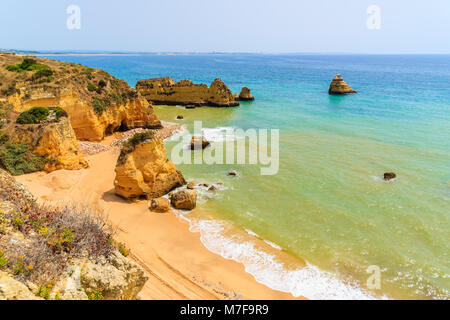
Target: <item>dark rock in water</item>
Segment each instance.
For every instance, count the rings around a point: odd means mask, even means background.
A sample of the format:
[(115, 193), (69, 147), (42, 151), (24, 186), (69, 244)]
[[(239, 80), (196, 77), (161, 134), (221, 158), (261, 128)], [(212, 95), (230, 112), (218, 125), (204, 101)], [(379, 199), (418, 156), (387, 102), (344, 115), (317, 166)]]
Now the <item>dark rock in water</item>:
[(210, 142), (206, 140), (207, 139), (203, 136), (193, 136), (191, 140), (190, 145), (191, 150), (202, 149), (204, 149), (210, 145)]
[(243, 87), (239, 96), (239, 100), (242, 101), (251, 101), (255, 100), (255, 99), (251, 93), (251, 90), (249, 88), (245, 87)]
[(358, 93), (353, 89), (345, 82), (340, 74), (339, 74), (335, 76), (330, 85), (329, 92), (329, 94), (334, 95), (338, 95), (347, 94)]
[(197, 196), (197, 194), (195, 190), (191, 190), (185, 189), (187, 190), (182, 190), (175, 193), (171, 195), (171, 204), (177, 209), (187, 210), (191, 210), (195, 208), (196, 204)]
[(187, 105), (186, 104), (185, 109), (194, 109), (198, 106), (194, 105)]
[(229, 174), (227, 175), (232, 176), (237, 176), (237, 172), (234, 170), (231, 171), (227, 173)]
[(188, 183), (187, 188), (192, 190), (193, 189), (195, 188), (196, 184), (196, 183), (192, 181), (193, 182)]
[(213, 184), (208, 190), (210, 191), (214, 191), (217, 190), (217, 186), (216, 188)]
[(181, 120), (185, 118), (181, 115), (178, 115), (177, 118), (179, 120)]
[(385, 181), (389, 181), (396, 178), (396, 174), (392, 172), (387, 172), (389, 173), (384, 173), (384, 179)]

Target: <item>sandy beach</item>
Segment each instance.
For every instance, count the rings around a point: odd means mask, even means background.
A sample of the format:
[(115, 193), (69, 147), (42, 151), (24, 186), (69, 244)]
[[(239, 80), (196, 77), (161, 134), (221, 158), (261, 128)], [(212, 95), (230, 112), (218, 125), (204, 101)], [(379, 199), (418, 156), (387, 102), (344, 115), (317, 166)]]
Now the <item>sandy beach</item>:
[(181, 221), (173, 212), (162, 214), (149, 212), (147, 200), (131, 203), (115, 195), (113, 184), (115, 174), (114, 170), (119, 151), (118, 147), (110, 147), (111, 142), (117, 137), (110, 136), (101, 143), (106, 146), (110, 146), (109, 150), (85, 157), (91, 166), (87, 169), (76, 171), (59, 170), (48, 174), (40, 172), (21, 176), (17, 179), (25, 184), (39, 200), (51, 203), (71, 202), (90, 205), (104, 212), (117, 231), (116, 238), (131, 249), (131, 257), (143, 267), (149, 277), (148, 281), (140, 294), (141, 299), (273, 299), (295, 299), (292, 295), (273, 290), (257, 282), (250, 274), (246, 273), (242, 264), (226, 259), (207, 250), (201, 242), (199, 234), (190, 232), (188, 223)]

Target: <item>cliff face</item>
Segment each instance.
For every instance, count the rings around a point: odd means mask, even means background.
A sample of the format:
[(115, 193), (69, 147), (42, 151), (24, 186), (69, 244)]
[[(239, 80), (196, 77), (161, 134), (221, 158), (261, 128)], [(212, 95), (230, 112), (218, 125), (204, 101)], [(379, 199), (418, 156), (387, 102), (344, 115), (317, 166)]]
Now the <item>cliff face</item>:
[(358, 93), (353, 89), (345, 82), (340, 74), (339, 74), (335, 76), (330, 85), (329, 92), (329, 94), (334, 94), (338, 95), (343, 94), (347, 94)]
[(182, 174), (171, 161), (166, 158), (166, 152), (163, 141), (157, 137), (143, 142), (135, 146), (134, 150), (127, 154), (121, 156), (118, 161), (116, 168), (115, 189), (116, 193), (121, 196), (127, 198), (134, 198), (144, 196), (150, 199), (158, 198), (166, 194), (173, 189), (186, 183)]
[(23, 125), (12, 122), (2, 130), (9, 135), (9, 142), (16, 143), (24, 143), (30, 146), (34, 154), (45, 159), (45, 165), (44, 170), (48, 172), (61, 169), (72, 170), (87, 168), (88, 164), (79, 150), (78, 143), (74, 132), (67, 117), (63, 117), (57, 122), (51, 122), (40, 124), (27, 124)]
[(209, 88), (206, 84), (195, 84), (189, 79), (179, 81), (175, 83), (169, 76), (164, 78), (148, 79), (138, 81), (136, 88), (138, 92), (150, 102), (161, 105), (187, 105), (206, 106), (229, 107), (238, 106), (240, 102), (236, 102), (232, 93), (222, 80), (218, 78), (213, 81)]
[(124, 81), (113, 77), (104, 71), (70, 63), (54, 61), (46, 59), (28, 58), (31, 62), (23, 66), (25, 60), (21, 57), (9, 54), (0, 54), (0, 69), (6, 69), (1, 71), (3, 84), (0, 94), (0, 104), (11, 104), (16, 112), (22, 112), (36, 106), (43, 107), (60, 106), (69, 114), (72, 126), (75, 132), (77, 139), (97, 141), (103, 139), (105, 135), (120, 129), (132, 129), (137, 127), (150, 128), (158, 128), (162, 126), (154, 111), (152, 106)]

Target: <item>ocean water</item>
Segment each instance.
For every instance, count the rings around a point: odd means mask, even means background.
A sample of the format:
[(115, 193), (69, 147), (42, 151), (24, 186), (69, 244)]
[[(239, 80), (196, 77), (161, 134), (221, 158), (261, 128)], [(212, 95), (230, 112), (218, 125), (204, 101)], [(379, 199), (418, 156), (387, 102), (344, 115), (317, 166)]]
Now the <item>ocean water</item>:
[[(201, 191), (201, 205), (193, 213), (181, 215), (190, 221), (192, 230), (201, 233), (203, 243), (212, 251), (245, 264), (247, 270), (259, 281), (273, 288), (314, 299), (339, 298), (450, 299), (450, 55), (298, 55), (209, 54), (205, 55), (56, 56), (47, 57), (104, 69), (134, 86), (138, 79), (169, 76), (177, 80), (188, 78), (196, 82), (210, 83), (218, 76), (235, 92), (248, 85), (257, 99), (253, 102), (244, 102), (237, 108), (200, 108), (190, 111), (179, 107), (156, 106), (160, 119), (171, 121), (180, 113), (186, 118), (181, 122), (191, 131), (194, 120), (202, 120), (205, 133), (213, 142), (213, 146), (223, 138), (219, 133), (219, 128), (280, 129), (280, 167), (277, 175), (261, 176), (259, 166), (241, 165), (178, 165), (188, 180), (204, 183), (224, 182), (224, 187), (215, 192)], [(338, 72), (359, 94), (346, 96), (329, 96), (327, 92), (330, 81)], [(367, 288), (368, 266), (378, 266), (381, 274), (380, 288)], [(278, 253), (286, 253), (307, 264), (305, 269), (278, 257)], [(390, 182), (383, 181), (382, 176), (385, 171), (395, 171), (399, 178)], [(265, 240), (270, 249), (260, 247), (250, 240), (256, 236)], [(178, 141), (167, 141), (168, 157)], [(240, 173), (236, 178), (227, 177), (226, 173), (233, 168)]]

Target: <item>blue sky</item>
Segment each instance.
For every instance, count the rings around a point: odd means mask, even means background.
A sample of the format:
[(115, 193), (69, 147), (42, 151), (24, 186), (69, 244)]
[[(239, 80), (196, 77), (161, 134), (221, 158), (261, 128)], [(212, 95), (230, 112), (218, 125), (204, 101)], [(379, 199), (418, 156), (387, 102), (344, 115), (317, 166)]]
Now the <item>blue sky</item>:
[[(183, 52), (209, 52), (213, 51), (236, 52), (308, 52), (389, 53), (450, 53), (450, 0), (442, 0), (259, 0), (129, 0), (125, 1), (113, 0), (1, 0), (0, 47), (33, 50), (102, 50), (164, 52), (172, 51)], [(70, 4), (78, 5), (81, 10), (81, 30), (69, 30), (65, 24), (69, 16), (66, 11)], [(381, 28), (374, 30), (367, 27), (367, 9), (371, 4), (380, 7)]]

